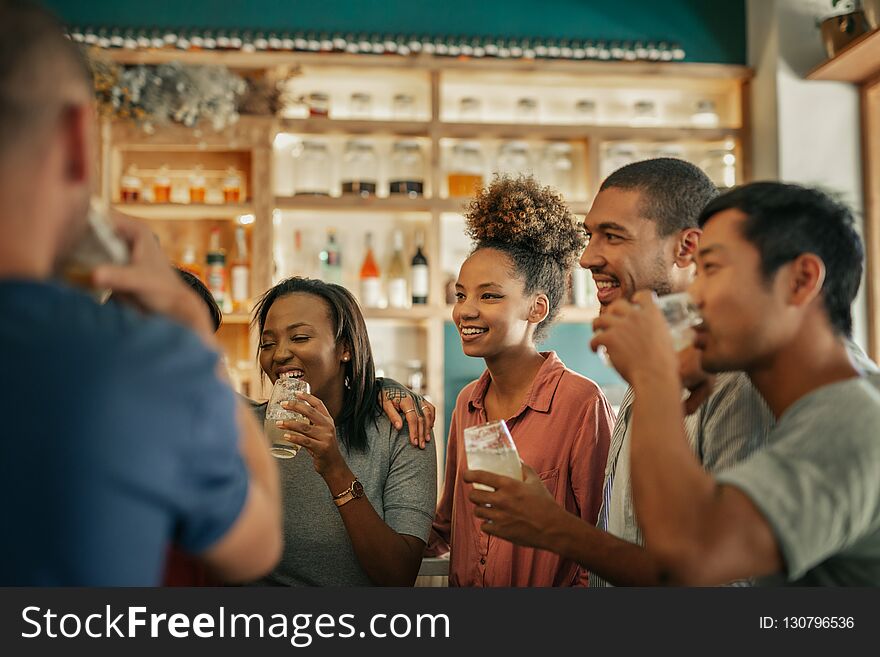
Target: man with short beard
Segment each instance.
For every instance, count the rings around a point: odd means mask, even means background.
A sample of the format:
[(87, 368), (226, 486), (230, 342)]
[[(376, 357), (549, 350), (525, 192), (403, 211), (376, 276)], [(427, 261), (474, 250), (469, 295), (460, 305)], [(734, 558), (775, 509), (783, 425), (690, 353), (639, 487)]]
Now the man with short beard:
[[(701, 211), (718, 194), (715, 186), (700, 168), (679, 159), (661, 158), (629, 164), (611, 174), (602, 185), (583, 224), (589, 239), (580, 264), (592, 272), (603, 313), (615, 300), (632, 298), (637, 291), (648, 290), (660, 295), (685, 291), (693, 280), (695, 255), (701, 234), (696, 221)], [(666, 584), (665, 573), (643, 547), (644, 541), (634, 509), (630, 470), (631, 424), (634, 393), (630, 387), (622, 400), (610, 446), (598, 527), (593, 527), (555, 506), (527, 466), (525, 482), (501, 481), (491, 475), (467, 473), (465, 478), (495, 487), (495, 493), (472, 492), (476, 515), (487, 520), (482, 531), (522, 544), (553, 551), (579, 562), (591, 572), (590, 586)], [(699, 368), (699, 354), (691, 347), (679, 354), (683, 386), (691, 392), (685, 403), (685, 429), (690, 448), (706, 471), (717, 471), (744, 460), (764, 444), (774, 420), (769, 408), (744, 374), (731, 372), (711, 378)], [(869, 367), (874, 367), (853, 343), (850, 348)]]

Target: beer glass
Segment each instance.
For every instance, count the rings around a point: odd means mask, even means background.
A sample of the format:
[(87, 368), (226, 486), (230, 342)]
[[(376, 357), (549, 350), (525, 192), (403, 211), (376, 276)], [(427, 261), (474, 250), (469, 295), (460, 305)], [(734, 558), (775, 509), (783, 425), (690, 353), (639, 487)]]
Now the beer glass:
[[(464, 429), (464, 442), (468, 467), (471, 470), (483, 470), (522, 481), (522, 469), (517, 450), (504, 420), (498, 420), (484, 424)], [(481, 490), (495, 490), (492, 488), (475, 482), (474, 487)]]

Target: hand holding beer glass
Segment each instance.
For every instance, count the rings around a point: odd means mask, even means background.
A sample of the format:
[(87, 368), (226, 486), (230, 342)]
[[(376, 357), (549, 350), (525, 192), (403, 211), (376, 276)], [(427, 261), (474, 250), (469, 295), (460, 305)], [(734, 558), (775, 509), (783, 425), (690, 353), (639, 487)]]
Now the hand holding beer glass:
[(309, 423), (308, 419), (299, 413), (282, 408), (282, 403), (288, 401), (298, 401), (296, 393), (303, 393), (310, 394), (310, 386), (306, 381), (293, 377), (291, 373), (282, 373), (275, 383), (267, 407), (264, 427), (265, 433), (271, 443), (270, 452), (275, 458), (284, 459), (290, 459), (295, 457), (301, 446), (292, 443), (283, 437), (287, 430), (277, 426), (277, 420)]
[[(680, 352), (693, 344), (694, 338), (693, 328), (701, 323), (702, 319), (696, 306), (687, 292), (677, 293), (654, 297), (654, 301), (662, 313), (671, 333), (674, 348), (676, 352)], [(604, 346), (600, 346), (596, 352), (605, 365), (610, 365), (607, 352)]]
[[(517, 450), (504, 420), (498, 420), (481, 425), (465, 428), (463, 433), (468, 469), (473, 470), (482, 470), (509, 477), (522, 481), (522, 468)], [(493, 491), (491, 487), (474, 482), (475, 489)]]

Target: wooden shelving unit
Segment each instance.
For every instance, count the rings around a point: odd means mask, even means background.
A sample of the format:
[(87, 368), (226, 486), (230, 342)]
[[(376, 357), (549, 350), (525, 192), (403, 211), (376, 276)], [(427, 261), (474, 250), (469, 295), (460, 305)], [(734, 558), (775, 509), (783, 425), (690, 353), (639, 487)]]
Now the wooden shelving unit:
[(223, 219), (234, 220), (244, 215), (253, 215), (254, 207), (249, 204), (195, 204), (173, 203), (155, 203), (137, 202), (135, 203), (114, 203), (112, 207), (120, 212), (136, 217), (149, 220), (187, 220), (210, 219)]
[[(744, 93), (749, 71), (743, 67), (681, 63), (509, 61), (305, 53), (233, 53), (118, 50), (107, 55), (119, 63), (152, 65), (176, 60), (196, 64), (221, 64), (241, 71), (258, 71), (278, 77), (298, 70), (291, 84), (305, 90), (312, 80), (330, 80), (341, 89), (360, 90), (362, 84), (381, 84), (396, 77), (419, 89), (423, 120), (353, 120), (345, 117), (317, 118), (247, 117), (220, 133), (172, 128), (149, 134), (133, 125), (107, 124), (102, 133), (102, 195), (107, 202), (117, 202), (121, 161), (143, 158), (154, 164), (163, 159), (209, 157), (215, 169), (226, 160), (247, 163), (247, 201), (236, 205), (115, 203), (117, 209), (149, 220), (164, 237), (172, 258), (177, 259), (182, 242), (225, 221), (225, 248), (231, 249), (230, 233), (241, 215), (254, 215), (247, 228), (252, 262), (251, 291), (254, 298), (272, 285), (277, 250), (293, 238), (290, 228), (321, 231), (330, 220), (353, 241), (368, 226), (380, 232), (379, 241), (387, 245), (391, 227), (408, 231), (407, 258), (411, 255), (412, 233), (417, 229), (425, 232), (426, 255), (431, 267), (429, 305), (403, 309), (365, 309), (371, 330), (412, 331), (418, 354), (393, 354), (403, 360), (415, 357), (424, 364), (428, 394), (439, 410), (435, 434), (444, 436), (444, 323), (451, 320), (451, 307), (446, 304), (444, 262), (449, 261), (450, 245), (444, 241), (443, 223), (463, 211), (467, 198), (446, 198), (445, 155), (454, 139), (477, 140), (486, 145), (487, 156), (505, 139), (529, 140), (533, 145), (558, 140), (572, 144), (576, 188), (568, 203), (575, 214), (585, 214), (600, 181), (599, 161), (603, 144), (617, 141), (674, 144), (736, 143), (737, 178), (743, 181), (750, 156), (745, 150)], [(420, 140), (426, 161), (426, 197), (297, 196), (278, 190), (279, 167), (276, 147), (278, 135), (310, 136), (331, 141), (366, 136), (378, 140), (400, 138)], [(634, 90), (674, 97), (708, 94), (724, 109), (720, 127), (700, 128), (677, 123), (653, 127), (632, 127), (611, 114), (595, 124), (580, 124), (561, 117), (554, 123), (519, 123), (489, 116), (485, 122), (460, 122), (449, 118), (449, 108), (460, 86), (480, 88), (484, 80), (491, 89), (509, 89), (511, 94), (533, 85), (535, 94), (562, 94), (556, 87), (589, 88), (601, 96), (630, 98)], [(256, 366), (256, 337), (249, 328), (250, 316), (242, 313), (225, 316), (222, 341), (230, 363), (243, 369), (236, 373), (254, 397), (260, 395), (260, 376)], [(595, 317), (594, 309), (567, 307), (561, 311), (561, 322), (589, 324)], [(393, 351), (405, 348), (398, 332), (384, 342)], [(362, 253), (343, 254), (359, 263)]]
[(864, 236), (866, 251), (866, 291), (868, 324), (869, 354), (874, 361), (880, 359), (880, 279), (880, 30), (876, 30), (861, 37), (850, 44), (836, 56), (820, 65), (808, 74), (808, 79), (815, 80), (849, 82), (859, 85), (861, 100), (861, 123), (864, 201), (865, 205), (864, 226)]
[(846, 46), (840, 53), (816, 67), (807, 76), (810, 80), (840, 81), (858, 84), (870, 83), (880, 72), (880, 29), (865, 34)]

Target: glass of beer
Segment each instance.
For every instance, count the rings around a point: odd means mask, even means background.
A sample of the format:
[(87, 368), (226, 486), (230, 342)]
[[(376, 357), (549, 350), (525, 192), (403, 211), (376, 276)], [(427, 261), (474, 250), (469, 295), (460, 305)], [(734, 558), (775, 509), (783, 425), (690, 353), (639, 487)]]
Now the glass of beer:
[(687, 291), (682, 293), (670, 294), (658, 297), (655, 302), (660, 309), (669, 327), (673, 340), (673, 344), (676, 351), (681, 351), (692, 345), (694, 338), (693, 327), (698, 326), (702, 321), (699, 312)]
[[(483, 470), (522, 481), (522, 468), (516, 447), (504, 420), (499, 420), (480, 425), (465, 428), (463, 433), (468, 469), (473, 470)], [(481, 490), (495, 490), (492, 488), (475, 482), (474, 487)]]
[(293, 377), (291, 373), (283, 373), (275, 382), (267, 407), (264, 430), (270, 442), (270, 451), (273, 456), (280, 459), (289, 459), (295, 457), (301, 446), (291, 443), (283, 437), (287, 430), (275, 425), (278, 420), (309, 423), (308, 419), (300, 413), (282, 408), (281, 403), (287, 401), (297, 401), (296, 393), (310, 393), (310, 386), (306, 381)]
[[(696, 306), (687, 291), (655, 297), (655, 302), (661, 311), (668, 326), (673, 340), (674, 349), (678, 352), (682, 351), (693, 344), (694, 336), (693, 328), (702, 323), (702, 319)], [(600, 345), (596, 353), (605, 365), (611, 365), (604, 345)]]

